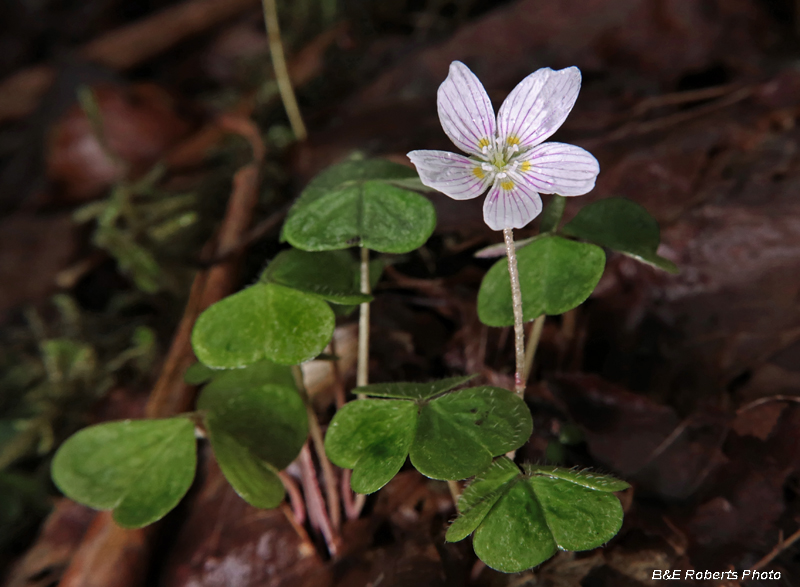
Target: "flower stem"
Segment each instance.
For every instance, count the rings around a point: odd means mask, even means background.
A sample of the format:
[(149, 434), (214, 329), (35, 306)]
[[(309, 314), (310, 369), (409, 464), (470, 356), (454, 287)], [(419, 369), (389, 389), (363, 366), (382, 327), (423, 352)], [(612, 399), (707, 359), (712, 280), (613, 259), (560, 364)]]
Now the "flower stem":
[(520, 397), (524, 397), (525, 385), (524, 371), (525, 361), (523, 313), (521, 293), (513, 233), (512, 228), (505, 228), (503, 232), (506, 248), (512, 298), (512, 306), (514, 318), (515, 348), (516, 361), (515, 382), (514, 390)]
[(533, 324), (525, 353), (523, 378), (526, 384), (529, 378), (535, 356), (541, 336), (546, 316), (543, 313), (541, 316), (537, 317)]
[(276, 79), (286, 113), (296, 138), (301, 141), (307, 139), (307, 131), (298, 105), (289, 74), (284, 53), (280, 30), (276, 4), (276, 0), (262, 0), (263, 14), (270, 47), (270, 52)]
[(314, 448), (321, 466), (324, 479), (328, 509), (332, 526), (335, 532), (340, 527), (341, 519), (341, 513), (336, 476), (332, 465), (328, 459), (325, 451), (322, 431), (304, 384), (301, 366), (295, 365), (292, 369), (296, 384), (307, 411), (309, 423), (309, 431)]
[[(364, 302), (360, 306), (358, 352), (357, 375), (356, 385), (359, 387), (367, 385), (369, 380), (369, 338), (370, 316), (370, 302)], [(369, 270), (369, 249), (362, 247), (361, 252), (360, 275), (360, 292), (366, 294), (371, 294)], [(359, 399), (364, 399), (363, 394), (359, 394)]]

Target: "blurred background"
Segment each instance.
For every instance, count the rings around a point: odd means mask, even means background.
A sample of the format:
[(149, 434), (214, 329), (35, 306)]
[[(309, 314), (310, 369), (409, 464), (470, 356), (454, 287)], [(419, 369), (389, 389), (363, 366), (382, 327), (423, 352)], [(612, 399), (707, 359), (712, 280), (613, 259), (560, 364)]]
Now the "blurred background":
[[(632, 587), (649, 584), (653, 569), (776, 570), (782, 578), (748, 585), (800, 585), (800, 534), (800, 74), (800, 3), (787, 0), (279, 0), (283, 47), (309, 137), (298, 142), (281, 104), (258, 0), (4, 0), (0, 5), (0, 581), (8, 587), (78, 586), (485, 586)], [(192, 283), (222, 267), (222, 291), (244, 287), (282, 246), (277, 237), (287, 206), (316, 172), (355, 153), (405, 162), (409, 149), (453, 149), (438, 122), (434, 95), (453, 59), (464, 61), (483, 82), (496, 107), (523, 77), (540, 67), (579, 66), (584, 82), (576, 108), (554, 139), (579, 145), (595, 154), (602, 168), (595, 191), (567, 203), (566, 219), (588, 202), (619, 195), (641, 203), (662, 225), (661, 254), (680, 265), (676, 277), (611, 253), (600, 286), (584, 306), (547, 322), (527, 398), (535, 417), (535, 434), (520, 452), (525, 459), (598, 468), (628, 478), (634, 487), (622, 496), (627, 518), (620, 535), (602, 550), (559, 555), (534, 571), (509, 577), (481, 567), (467, 543), (445, 545), (443, 528), (454, 512), (446, 487), (406, 470), (369, 501), (363, 517), (345, 526), (342, 556), (331, 561), (314, 528), (295, 526), (282, 510), (251, 509), (223, 483), (211, 457), (202, 460), (197, 483), (184, 503), (154, 530), (108, 535), (91, 510), (62, 499), (49, 480), (49, 458), (67, 435), (90, 423), (152, 414), (153, 394), (191, 404), (191, 389), (165, 379), (173, 340), (195, 304)], [(422, 380), (468, 372), (505, 386), (513, 376), (513, 336), (477, 322), (474, 298), (490, 260), (473, 258), (476, 250), (503, 240), (483, 224), (480, 199), (462, 203), (431, 194), (439, 219), (436, 233), (421, 251), (391, 260), (373, 304), (373, 380)], [(227, 207), (235, 174), (250, 164), (259, 170), (249, 207), (238, 220)], [(344, 382), (352, 388), (355, 317), (342, 319), (336, 335)], [(336, 382), (323, 372), (312, 387), (320, 413), (330, 416)]]

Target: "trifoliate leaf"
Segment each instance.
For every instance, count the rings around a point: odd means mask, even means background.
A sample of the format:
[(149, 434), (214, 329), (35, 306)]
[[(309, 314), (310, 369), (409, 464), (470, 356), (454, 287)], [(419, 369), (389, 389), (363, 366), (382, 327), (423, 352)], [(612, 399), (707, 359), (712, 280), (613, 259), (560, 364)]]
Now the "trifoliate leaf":
[(352, 486), (355, 491), (366, 493), (377, 491), (395, 475), (409, 454), (413, 465), (424, 475), (437, 479), (462, 479), (471, 476), (488, 467), (493, 457), (517, 448), (526, 442), (532, 432), (532, 422), (528, 408), (516, 394), (504, 389), (489, 387), (470, 388), (438, 395), (464, 382), (465, 378), (455, 378), (434, 384), (385, 384), (360, 388), (362, 392), (403, 399), (367, 399), (351, 402), (336, 413), (326, 436), (326, 450), (333, 463), (345, 468), (354, 468)]
[(379, 252), (396, 253), (409, 252), (423, 245), (432, 233), (436, 222), (434, 208), (428, 199), (415, 192), (393, 185), (392, 181), (416, 177), (416, 172), (404, 166), (381, 160), (349, 161), (332, 167), (312, 181), (289, 212), (282, 233), (283, 238), (295, 247), (309, 251), (320, 251), (341, 249), (359, 245)]
[(265, 359), (282, 364), (297, 364), (316, 357), (331, 340), (336, 320), (330, 306), (318, 297), (272, 283), (266, 284), (256, 284), (216, 303), (203, 312), (195, 324), (192, 334), (192, 345), (195, 353), (200, 361), (211, 368), (220, 369), (240, 368)]
[(451, 542), (461, 540), (474, 531), (474, 548), (477, 555), (490, 567), (505, 572), (520, 572), (544, 562), (559, 549), (577, 551), (593, 549), (609, 540), (620, 530), (623, 514), (619, 501), (611, 492), (627, 488), (627, 483), (610, 477), (589, 472), (539, 466), (526, 466), (526, 473), (522, 473), (509, 459), (504, 457), (497, 460), (468, 487), (457, 504), (460, 515), (447, 532), (446, 539)]
[(335, 304), (358, 304), (371, 301), (373, 296), (359, 292), (359, 264), (348, 251), (335, 251), (309, 252), (296, 249), (289, 249), (278, 254), (262, 273), (260, 281), (264, 283), (274, 283), (315, 295)]
[(562, 232), (567, 235), (583, 239), (620, 252), (657, 267), (671, 273), (678, 273), (678, 268), (674, 263), (660, 256), (656, 252), (660, 243), (660, 231), (658, 223), (641, 205), (623, 198), (610, 198), (595, 202), (586, 206), (568, 223), (563, 227)]
[[(537, 239), (518, 251), (517, 255), (524, 320), (531, 321), (543, 314), (558, 315), (576, 307), (586, 300), (596, 286), (603, 272), (605, 264), (605, 255), (602, 249), (591, 244), (572, 241), (556, 236), (546, 236)], [(492, 266), (483, 279), (478, 296), (478, 314), (481, 321), (488, 326), (511, 326), (514, 322), (507, 259), (501, 259)]]
[(194, 477), (196, 462), (196, 445), (193, 422), (183, 417), (159, 420), (133, 420), (105, 423), (83, 429), (68, 439), (57, 451), (52, 464), (52, 476), (55, 483), (63, 493), (72, 499), (96, 509), (113, 510), (113, 518), (121, 527), (138, 528), (155, 522), (175, 507), (188, 490)]

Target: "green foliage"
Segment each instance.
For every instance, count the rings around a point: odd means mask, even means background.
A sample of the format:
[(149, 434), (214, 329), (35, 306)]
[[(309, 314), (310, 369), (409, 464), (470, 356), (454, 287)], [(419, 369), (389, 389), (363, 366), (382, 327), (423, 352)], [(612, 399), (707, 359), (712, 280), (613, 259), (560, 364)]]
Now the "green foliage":
[[(602, 275), (605, 264), (605, 253), (598, 247), (590, 244), (571, 241), (558, 236), (542, 236), (518, 251), (517, 255), (524, 321), (533, 320), (542, 314), (555, 315), (563, 313), (581, 304), (593, 291)], [(485, 275), (478, 294), (478, 314), (481, 321), (490, 326), (509, 326), (514, 324), (507, 260), (501, 258)]]
[(201, 385), (211, 380), (214, 376), (220, 372), (219, 370), (212, 369), (200, 362), (196, 362), (187, 368), (184, 374), (184, 381), (190, 385)]
[(464, 492), (458, 503), (460, 516), (448, 529), (446, 539), (451, 542), (460, 541), (474, 531), (473, 543), (476, 554), (490, 567), (505, 572), (519, 572), (540, 564), (555, 554), (558, 549), (577, 551), (593, 549), (610, 540), (621, 528), (623, 513), (619, 501), (611, 492), (624, 490), (629, 484), (608, 476), (554, 467), (528, 466), (523, 474), (512, 461), (504, 457), (493, 462), (489, 468), (482, 472)]
[(122, 180), (114, 186), (106, 199), (89, 203), (76, 211), (72, 217), (80, 224), (96, 220), (96, 229), (93, 235), (93, 244), (108, 253), (117, 261), (120, 271), (129, 276), (138, 289), (146, 293), (154, 293), (166, 287), (174, 290), (178, 289), (174, 275), (178, 268), (173, 266), (171, 271), (166, 271), (157, 257), (167, 246), (185, 236), (187, 228), (195, 226), (199, 217), (194, 209), (197, 205), (197, 198), (191, 194), (173, 194), (155, 188), (165, 172), (163, 167), (156, 166), (138, 182)]
[(609, 198), (592, 203), (582, 209), (563, 229), (563, 234), (583, 239), (620, 252), (671, 273), (678, 273), (678, 267), (669, 260), (659, 256), (656, 252), (660, 243), (660, 231), (658, 223), (641, 205), (623, 198)]
[(333, 333), (335, 318), (330, 306), (317, 296), (272, 283), (255, 285), (221, 300), (204, 311), (198, 319), (192, 333), (192, 345), (198, 359), (210, 368), (221, 369), (240, 368), (266, 359), (282, 364), (298, 364), (317, 356), (329, 342)]
[(427, 198), (393, 183), (416, 178), (415, 170), (384, 160), (345, 161), (328, 169), (312, 180), (290, 211), (283, 228), (283, 238), (295, 247), (309, 251), (320, 251), (342, 249), (358, 245), (380, 252), (401, 253), (412, 251), (425, 243), (435, 228), (435, 210)]
[(183, 417), (159, 420), (143, 420), (111, 422), (85, 428), (68, 439), (57, 451), (52, 464), (52, 477), (57, 486), (71, 499), (97, 509), (114, 510), (113, 517), (119, 525), (129, 528), (137, 528), (155, 522), (175, 507), (188, 490), (194, 477), (196, 462), (196, 447), (193, 422)]
[(372, 385), (357, 389), (356, 392), (392, 399), (366, 399), (348, 403), (336, 413), (326, 436), (326, 450), (332, 462), (342, 467), (354, 469), (350, 486), (359, 493), (372, 493), (384, 485), (400, 470), (408, 454), (412, 463), (422, 474), (435, 479), (462, 479), (473, 475), (486, 468), (494, 457), (519, 447), (530, 437), (532, 422), (528, 408), (518, 396), (507, 390), (491, 387), (479, 387), (450, 392), (469, 378), (453, 378), (430, 384), (397, 383)]
[(360, 292), (360, 265), (348, 251), (339, 250), (335, 251), (309, 252), (297, 249), (289, 249), (278, 254), (262, 273), (260, 281), (264, 283), (274, 283), (318, 296), (332, 303), (342, 305), (351, 305), (372, 301), (372, 296)]
[(566, 197), (554, 194), (548, 204), (544, 209), (541, 216), (540, 227), (540, 234), (551, 232), (555, 232), (562, 217), (566, 203)]
[(284, 489), (277, 472), (286, 467), (299, 453), (308, 435), (308, 423), (306, 409), (294, 385), (291, 369), (263, 361), (244, 369), (226, 371), (218, 375), (204, 388), (197, 407), (204, 412), (204, 420), (212, 447), (222, 472), (239, 495), (254, 507), (275, 508), (283, 499)]

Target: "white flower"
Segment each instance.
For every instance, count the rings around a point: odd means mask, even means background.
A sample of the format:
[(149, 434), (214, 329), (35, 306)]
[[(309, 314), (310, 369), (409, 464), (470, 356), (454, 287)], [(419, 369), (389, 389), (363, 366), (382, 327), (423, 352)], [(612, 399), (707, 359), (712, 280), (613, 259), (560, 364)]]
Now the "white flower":
[(593, 189), (599, 170), (598, 162), (590, 153), (576, 146), (554, 142), (544, 143), (563, 123), (573, 107), (580, 89), (581, 73), (575, 66), (556, 71), (549, 68), (542, 68), (526, 77), (510, 94), (502, 105), (496, 118), (489, 97), (477, 77), (461, 62), (453, 61), (447, 78), (438, 89), (438, 112), (442, 127), (453, 143), (471, 157), (443, 151), (417, 150), (407, 154), (417, 169), (422, 183), (458, 200), (476, 198), (490, 188), (484, 204), (484, 220), (494, 230), (524, 227), (542, 211), (541, 193), (555, 193), (565, 196), (583, 195)]

